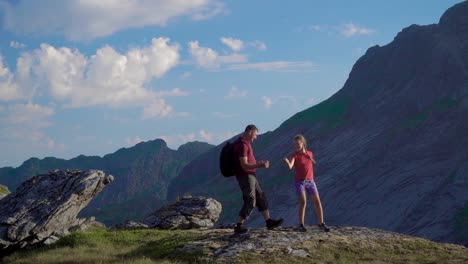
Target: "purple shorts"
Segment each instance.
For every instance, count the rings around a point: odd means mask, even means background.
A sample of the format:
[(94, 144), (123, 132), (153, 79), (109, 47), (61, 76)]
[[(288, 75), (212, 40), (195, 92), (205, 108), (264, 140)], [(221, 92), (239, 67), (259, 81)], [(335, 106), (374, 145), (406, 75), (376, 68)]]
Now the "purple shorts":
[(295, 184), (296, 194), (298, 195), (302, 195), (306, 193), (309, 195), (314, 195), (318, 194), (318, 191), (315, 183), (313, 179), (309, 180), (295, 180)]

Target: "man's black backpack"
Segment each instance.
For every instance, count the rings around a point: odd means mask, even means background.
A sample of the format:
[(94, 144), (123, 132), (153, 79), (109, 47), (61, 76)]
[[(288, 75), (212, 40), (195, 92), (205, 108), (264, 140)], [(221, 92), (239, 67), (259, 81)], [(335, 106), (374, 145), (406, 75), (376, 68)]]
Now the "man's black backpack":
[(236, 142), (233, 143), (227, 142), (223, 147), (220, 154), (220, 157), (219, 161), (220, 167), (221, 172), (224, 177), (230, 177), (235, 175), (236, 169), (239, 165), (239, 161), (237, 160), (235, 156), (234, 149)]

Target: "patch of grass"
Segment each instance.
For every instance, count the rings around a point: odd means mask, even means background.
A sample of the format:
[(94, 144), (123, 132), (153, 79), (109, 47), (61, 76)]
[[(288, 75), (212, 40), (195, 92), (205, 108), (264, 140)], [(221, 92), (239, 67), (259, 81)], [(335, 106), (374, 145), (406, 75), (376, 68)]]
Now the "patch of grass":
[(409, 117), (404, 123), (404, 127), (416, 128), (421, 126), (433, 112), (442, 112), (447, 111), (459, 105), (459, 101), (449, 98), (445, 98), (437, 101), (422, 111), (419, 112)]
[(406, 121), (405, 126), (406, 127), (412, 127), (410, 128), (420, 127), (427, 119), (428, 115), (428, 111), (424, 111), (412, 116)]
[(468, 237), (468, 207), (465, 207), (462, 209), (456, 214), (454, 223), (455, 227), (454, 228), (457, 234), (457, 239), (460, 241), (466, 241)]
[(335, 100), (328, 99), (317, 105), (296, 114), (282, 124), (280, 127), (287, 127), (298, 124), (313, 125), (320, 123), (324, 126), (325, 130), (330, 130), (337, 127), (342, 124), (345, 118), (350, 102), (349, 100)]
[(0, 185), (0, 194), (5, 194), (5, 195), (10, 193), (6, 187)]
[(99, 230), (88, 232), (77, 232), (61, 239), (56, 244), (31, 251), (16, 252), (2, 260), (6, 263), (32, 263), (36, 264), (47, 263), (129, 263), (185, 263), (198, 261), (198, 255), (194, 254), (185, 255), (181, 258), (174, 256), (175, 251), (188, 242), (203, 238), (200, 234), (192, 231), (174, 230), (170, 231), (160, 230), (119, 230), (115, 231)]
[(458, 106), (459, 102), (460, 101), (449, 98), (444, 98), (434, 103), (433, 107), (438, 110), (441, 111), (445, 111), (455, 107)]
[(450, 183), (454, 183), (456, 180), (457, 174), (457, 170), (455, 170), (449, 175), (449, 179), (448, 177)]

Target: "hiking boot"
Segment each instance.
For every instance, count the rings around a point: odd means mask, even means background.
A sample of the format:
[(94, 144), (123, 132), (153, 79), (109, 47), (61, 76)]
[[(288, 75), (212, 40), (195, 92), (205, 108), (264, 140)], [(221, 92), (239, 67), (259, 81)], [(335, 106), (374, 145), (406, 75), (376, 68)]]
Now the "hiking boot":
[(269, 230), (273, 229), (279, 226), (283, 223), (283, 219), (282, 218), (277, 220), (274, 220), (270, 218), (266, 221), (266, 225)]
[(242, 234), (248, 232), (248, 228), (247, 228), (243, 225), (239, 225), (239, 224), (235, 226), (234, 231), (235, 234)]
[(324, 223), (318, 225), (319, 229), (324, 230), (322, 231), (329, 232), (330, 230), (330, 228)]
[(295, 229), (296, 231), (303, 232), (307, 232), (307, 228), (302, 224), (298, 225)]

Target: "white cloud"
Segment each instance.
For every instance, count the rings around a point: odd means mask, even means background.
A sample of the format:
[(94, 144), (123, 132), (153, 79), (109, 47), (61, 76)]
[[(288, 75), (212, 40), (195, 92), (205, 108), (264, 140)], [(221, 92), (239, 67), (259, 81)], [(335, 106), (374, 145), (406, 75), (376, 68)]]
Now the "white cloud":
[(172, 113), (174, 109), (163, 100), (165, 99), (157, 98), (154, 101), (144, 108), (142, 115), (142, 119), (146, 119), (157, 118), (165, 117)]
[(261, 51), (265, 51), (267, 48), (266, 44), (265, 43), (258, 40), (256, 40), (252, 42), (247, 43), (249, 44), (248, 45), (253, 47)]
[(70, 0), (66, 1), (44, 0), (40, 1), (30, 0), (21, 0), (14, 3), (0, 2), (0, 13), (3, 18), (3, 25), (4, 29), (14, 32), (26, 34), (30, 33), (39, 34), (62, 34), (72, 40), (88, 40), (112, 34), (120, 30), (153, 25), (164, 26), (177, 17), (189, 16), (194, 20), (201, 20), (208, 19), (225, 11), (224, 5), (214, 0), (141, 0), (125, 1), (109, 0), (105, 1), (83, 0)]
[(299, 26), (293, 30), (296, 32), (298, 32), (300, 33), (308, 31), (325, 31), (325, 30), (329, 31), (330, 29), (330, 27), (326, 25), (307, 25), (303, 26)]
[(125, 140), (126, 145), (129, 146), (133, 146), (143, 141), (142, 140), (139, 136), (137, 136), (133, 138), (129, 137), (128, 136)]
[(309, 28), (307, 29), (315, 31), (319, 31), (323, 30), (323, 26), (317, 25), (311, 25), (307, 27)]
[(24, 125), (33, 124), (40, 127), (48, 126), (49, 122), (42, 121), (45, 119), (53, 115), (55, 111), (53, 108), (43, 106), (36, 104), (28, 103), (26, 104), (16, 104), (8, 106), (8, 115), (6, 121), (11, 124), (19, 124)]
[(348, 38), (351, 37), (359, 35), (366, 35), (371, 34), (375, 32), (375, 30), (364, 27), (357, 26), (357, 25), (351, 22), (349, 23), (344, 24), (337, 26), (336, 24), (335, 26), (331, 25), (311, 25), (300, 27), (298, 30), (299, 32), (308, 31), (324, 32), (328, 34), (328, 35), (332, 35), (339, 34)]
[(214, 137), (215, 136), (211, 133), (204, 131), (206, 130), (201, 130), (199, 131), (200, 137), (204, 140), (202, 141), (208, 142), (212, 142)]
[(243, 41), (242, 41), (239, 39), (235, 39), (230, 37), (226, 38), (227, 37), (223, 37), (219, 40), (221, 40), (221, 42), (230, 48), (234, 51), (240, 51), (242, 48), (243, 50), (244, 45)]
[(352, 23), (348, 23), (343, 25), (342, 25), (340, 29), (340, 33), (344, 36), (349, 38), (350, 37), (357, 35), (366, 35), (370, 34), (374, 32), (374, 30), (363, 27), (360, 27)]
[(24, 93), (20, 88), (15, 80), (14, 75), (7, 66), (4, 65), (2, 56), (0, 56), (0, 100), (4, 101), (8, 101), (21, 99), (25, 99), (26, 97)]
[(161, 91), (155, 92), (155, 94), (161, 97), (169, 97), (169, 96), (173, 97), (188, 96), (189, 94), (188, 92), (184, 91), (179, 88), (174, 88), (174, 89), (167, 91)]
[(223, 98), (228, 99), (236, 99), (243, 98), (247, 96), (247, 91), (243, 90), (239, 90), (237, 87), (233, 86), (229, 91), (229, 93)]
[(11, 41), (10, 43), (10, 47), (17, 49), (21, 49), (26, 47), (26, 45), (22, 43), (15, 41)]
[(225, 70), (253, 70), (266, 71), (283, 72), (306, 71), (316, 71), (317, 65), (309, 61), (272, 61), (270, 62), (248, 63), (242, 63), (229, 65), (225, 67)]
[(314, 98), (310, 98), (306, 100), (305, 104), (309, 106), (312, 106), (316, 104), (317, 102), (318, 101)]
[(315, 104), (315, 102), (314, 98), (308, 98), (303, 95), (291, 96), (293, 95), (282, 95), (277, 98), (277, 100), (273, 100), (274, 104), (278, 105), (277, 106), (277, 107), (290, 109), (295, 111), (299, 111), (305, 107), (309, 107), (314, 104)]
[[(227, 55), (220, 55), (213, 49), (206, 47), (201, 47), (197, 41), (192, 41), (188, 43), (189, 47), (189, 51), (195, 64), (196, 64), (200, 67), (213, 71), (238, 70), (254, 70), (265, 71), (284, 72), (307, 71), (315, 71), (318, 66), (309, 61), (275, 61), (265, 62), (249, 63), (246, 55), (235, 53)], [(256, 42), (254, 45), (259, 49), (266, 49), (266, 45), (261, 42)]]
[(147, 83), (154, 79), (160, 78), (177, 65), (179, 61), (179, 45), (169, 43), (169, 38), (152, 38), (151, 45), (140, 48), (133, 48), (125, 54), (120, 53), (110, 46), (105, 46), (97, 50), (95, 55), (87, 57), (77, 50), (66, 47), (57, 48), (47, 44), (41, 44), (39, 49), (24, 53), (18, 58), (16, 80), (11, 72), (0, 63), (0, 86), (5, 88), (0, 91), (0, 100), (12, 100), (24, 97), (24, 92), (20, 93), (19, 87), (29, 88), (29, 94), (37, 95), (50, 94), (53, 98), (65, 102), (67, 107), (79, 107), (99, 105), (114, 107), (144, 107), (143, 118), (162, 117), (169, 115), (173, 109), (161, 98), (168, 96), (185, 96), (189, 94), (178, 87), (168, 91), (154, 91), (146, 87)]
[(0, 149), (4, 150), (9, 149), (13, 151), (4, 151), (0, 154), (0, 158), (9, 163), (13, 161), (19, 165), (28, 158), (34, 156), (38, 157), (55, 156), (63, 154), (67, 147), (64, 143), (59, 142), (47, 134), (45, 130), (50, 129), (53, 124), (52, 119), (55, 112), (54, 108), (49, 106), (45, 106), (29, 102), (27, 103), (14, 103), (6, 105), (0, 115)]
[(50, 118), (54, 115), (55, 111), (53, 108), (36, 104), (30, 102), (26, 104), (21, 104), (21, 103), (9, 105), (6, 107), (3, 115), (0, 119), (0, 141), (13, 142), (17, 145), (23, 145), (25, 146), (29, 144), (29, 148), (34, 147), (63, 150), (65, 146), (62, 144), (56, 142), (48, 136), (44, 134), (43, 129), (52, 125)]
[(198, 41), (192, 41), (188, 43), (189, 47), (189, 51), (196, 64), (201, 67), (209, 69), (218, 68), (224, 64), (229, 64), (246, 62), (247, 60), (246, 56), (241, 54), (236, 54), (236, 53), (229, 55), (220, 55), (212, 49), (207, 47), (200, 47)]
[(163, 139), (168, 145), (169, 146), (173, 148), (176, 148), (181, 145), (185, 143), (195, 141), (196, 139), (196, 134), (194, 133), (188, 133), (188, 134), (160, 135), (159, 138)]
[(223, 3), (212, 1), (206, 1), (204, 2), (209, 2), (211, 4), (208, 4), (199, 8), (198, 8), (197, 12), (194, 12), (191, 17), (192, 19), (196, 21), (209, 19), (220, 14), (228, 14), (229, 12), (225, 7)]
[(267, 96), (264, 96), (261, 98), (265, 109), (270, 109), (273, 103), (272, 99), (271, 98)]
[(216, 145), (237, 135), (231, 131), (219, 132), (212, 132), (202, 129), (195, 133), (193, 132), (185, 134), (162, 135), (158, 137), (162, 139), (172, 148), (178, 148), (179, 146), (188, 142), (199, 141), (205, 142)]
[(191, 77), (192, 73), (191, 75), (191, 72), (184, 72), (181, 77), (182, 79), (186, 79), (190, 77)]

